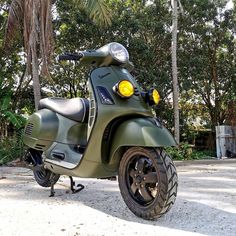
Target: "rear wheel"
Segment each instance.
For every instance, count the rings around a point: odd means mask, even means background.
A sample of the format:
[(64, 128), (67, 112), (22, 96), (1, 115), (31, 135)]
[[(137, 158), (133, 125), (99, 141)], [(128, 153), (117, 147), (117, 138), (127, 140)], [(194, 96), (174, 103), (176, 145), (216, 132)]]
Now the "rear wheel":
[(130, 147), (124, 154), (120, 162), (119, 171), (119, 185), (122, 197), (130, 210), (136, 215), (145, 219), (154, 219), (160, 217), (168, 211), (174, 203), (177, 195), (177, 191), (178, 181), (176, 169), (172, 160), (169, 155), (166, 154), (164, 150), (138, 147)]
[(49, 187), (53, 184), (54, 184), (59, 180), (60, 176), (60, 175), (52, 173), (52, 172), (46, 169), (45, 169), (41, 171), (34, 171), (33, 174), (34, 172), (34, 177), (36, 181), (40, 186), (45, 187)]
[[(45, 187), (49, 187), (53, 184), (54, 184), (59, 180), (60, 176), (61, 175), (55, 174), (49, 170), (48, 170), (43, 167), (41, 167), (40, 170), (33, 170), (34, 177), (36, 181), (40, 186)], [(32, 149), (31, 148), (28, 152), (27, 156), (28, 160), (27, 161), (28, 163), (32, 163), (35, 166), (39, 166), (43, 164), (42, 157), (42, 152)]]

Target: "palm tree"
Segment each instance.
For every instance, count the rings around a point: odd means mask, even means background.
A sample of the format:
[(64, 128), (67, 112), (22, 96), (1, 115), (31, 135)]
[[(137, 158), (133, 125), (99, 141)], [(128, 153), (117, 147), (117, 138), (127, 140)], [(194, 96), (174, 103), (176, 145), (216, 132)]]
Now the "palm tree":
[[(41, 98), (39, 74), (50, 79), (49, 67), (53, 50), (53, 38), (52, 15), (51, 11), (53, 3), (55, 3), (55, 0), (12, 0), (9, 10), (8, 22), (7, 22), (5, 38), (5, 50), (8, 51), (12, 46), (16, 39), (18, 39), (23, 36), (24, 45), (27, 61), (27, 75), (31, 75), (33, 82), (35, 103), (35, 107), (37, 111), (39, 101)], [(103, 0), (84, 0), (86, 1), (72, 0), (80, 7), (86, 9), (89, 15), (93, 20), (97, 20), (101, 24), (106, 25), (111, 23), (111, 13), (107, 6)]]

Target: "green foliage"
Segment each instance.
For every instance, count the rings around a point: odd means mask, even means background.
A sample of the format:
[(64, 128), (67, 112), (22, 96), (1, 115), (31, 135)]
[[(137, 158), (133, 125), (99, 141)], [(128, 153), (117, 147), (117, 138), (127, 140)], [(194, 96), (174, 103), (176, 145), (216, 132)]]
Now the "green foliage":
[(225, 9), (227, 1), (223, 0), (214, 1), (200, 0), (191, 1), (183, 0), (182, 2), (185, 14), (180, 17), (179, 28), (179, 48), (178, 52), (179, 60), (179, 76), (181, 91), (181, 104), (183, 112), (183, 116), (193, 121), (199, 116), (205, 122), (207, 126), (213, 129), (217, 125), (224, 124), (229, 106), (236, 94), (235, 65), (236, 55), (235, 50), (236, 46), (235, 33), (236, 13), (235, 9)]
[(16, 136), (12, 137), (6, 137), (0, 140), (0, 165), (6, 164), (13, 160), (18, 158), (22, 158), (22, 157), (24, 153), (24, 145), (22, 139), (22, 131), (18, 131)]
[[(13, 125), (16, 129), (19, 129), (23, 127), (26, 121), (24, 117), (13, 112), (10, 109), (11, 96), (9, 95), (5, 95), (4, 97), (0, 98), (1, 105), (0, 106), (0, 120), (1, 124), (4, 124), (4, 122), (6, 122)], [(1, 128), (1, 125), (0, 126)]]
[(77, 0), (73, 0), (75, 4), (76, 6), (76, 4), (81, 8), (85, 10), (89, 15), (89, 16), (92, 20), (96, 22), (101, 26), (106, 26), (111, 24), (111, 11), (106, 4), (104, 0), (89, 0), (83, 1)]
[(166, 148), (166, 150), (171, 157), (175, 160), (190, 160), (197, 159), (207, 159), (215, 157), (215, 152), (211, 150), (206, 150), (202, 151), (196, 150), (193, 149), (193, 145), (189, 145), (188, 143), (181, 143), (178, 148), (176, 147), (170, 147)]
[(207, 150), (201, 151), (194, 150), (192, 154), (191, 153), (191, 158), (194, 159), (207, 159), (214, 158), (216, 157), (216, 153), (215, 152), (211, 150)]
[(186, 160), (191, 159), (192, 150), (192, 146), (191, 146), (187, 143), (181, 143), (178, 148), (176, 147), (170, 147), (166, 148), (166, 150), (171, 157), (176, 160)]

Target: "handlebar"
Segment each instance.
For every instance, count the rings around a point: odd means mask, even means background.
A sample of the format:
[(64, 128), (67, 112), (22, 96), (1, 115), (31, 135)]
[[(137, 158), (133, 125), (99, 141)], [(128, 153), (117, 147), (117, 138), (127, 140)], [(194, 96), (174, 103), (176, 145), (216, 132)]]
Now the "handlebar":
[(113, 60), (111, 55), (109, 53), (101, 51), (95, 50), (87, 50), (85, 51), (81, 51), (77, 53), (67, 53), (60, 55), (57, 57), (58, 61), (80, 61), (80, 64), (87, 65), (92, 65), (96, 67), (108, 66), (113, 64), (114, 65), (121, 65), (125, 68), (130, 71), (132, 71), (134, 67), (132, 63), (129, 61), (124, 64), (120, 63), (119, 63), (115, 60)]
[(75, 54), (77, 53), (65, 53), (67, 54), (59, 55), (58, 60), (59, 61), (66, 60), (79, 61), (83, 56), (83, 54), (81, 53)]

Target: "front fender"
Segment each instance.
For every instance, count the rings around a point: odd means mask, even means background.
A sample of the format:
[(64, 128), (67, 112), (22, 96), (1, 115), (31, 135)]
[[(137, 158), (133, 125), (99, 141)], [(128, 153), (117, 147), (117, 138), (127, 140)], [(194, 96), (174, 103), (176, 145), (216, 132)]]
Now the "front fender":
[(176, 146), (176, 141), (168, 130), (163, 126), (158, 126), (153, 122), (149, 119), (145, 118), (134, 118), (136, 119), (131, 119), (124, 122), (118, 127), (114, 136), (111, 148), (110, 157), (110, 161), (114, 156), (114, 155), (119, 148), (125, 146), (125, 147), (130, 146), (154, 147), (159, 147)]

